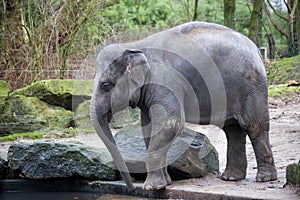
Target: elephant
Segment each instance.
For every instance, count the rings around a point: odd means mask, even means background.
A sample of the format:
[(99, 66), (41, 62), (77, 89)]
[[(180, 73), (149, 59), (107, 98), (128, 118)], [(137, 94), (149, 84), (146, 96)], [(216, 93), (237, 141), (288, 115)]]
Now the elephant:
[(258, 48), (252, 41), (245, 36), (229, 28), (218, 24), (202, 22), (189, 22), (151, 35), (141, 40), (129, 43), (113, 44), (106, 45), (100, 49), (96, 59), (96, 68), (90, 112), (92, 123), (97, 133), (109, 150), (118, 169), (129, 190), (136, 189), (131, 179), (130, 174), (113, 137), (109, 124), (113, 114), (129, 106), (141, 109), (141, 125), (147, 152), (145, 160), (147, 172), (147, 176), (143, 186), (144, 190), (160, 190), (172, 183), (167, 171), (166, 155), (175, 138), (182, 133), (186, 122), (204, 125), (212, 124), (218, 126), (225, 132), (227, 140), (227, 162), (225, 170), (220, 176), (222, 180), (233, 181), (245, 179), (247, 166), (246, 147), (246, 136), (250, 138), (255, 153), (257, 164), (257, 170), (256, 181), (261, 182), (276, 180), (277, 174), (269, 139), (268, 83), (265, 67)]

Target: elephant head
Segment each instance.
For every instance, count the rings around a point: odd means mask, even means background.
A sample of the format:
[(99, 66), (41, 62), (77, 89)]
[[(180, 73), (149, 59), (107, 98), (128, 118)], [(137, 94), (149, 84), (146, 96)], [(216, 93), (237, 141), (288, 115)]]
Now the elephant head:
[(107, 147), (113, 158), (114, 162), (119, 170), (121, 175), (126, 183), (129, 190), (133, 190), (134, 189), (128, 169), (117, 147), (109, 126), (109, 122), (111, 121), (113, 114), (129, 106), (135, 107), (139, 100), (141, 92), (140, 91), (145, 81), (146, 75), (150, 68), (147, 58), (141, 50), (125, 50), (122, 55), (113, 61), (100, 76), (96, 76), (95, 82), (92, 100), (90, 110), (91, 119), (94, 127), (97, 133)]

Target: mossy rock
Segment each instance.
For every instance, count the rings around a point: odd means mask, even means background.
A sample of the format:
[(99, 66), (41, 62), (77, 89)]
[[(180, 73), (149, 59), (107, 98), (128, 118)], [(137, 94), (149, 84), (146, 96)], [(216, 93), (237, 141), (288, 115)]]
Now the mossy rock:
[(60, 107), (50, 105), (42, 101), (35, 97), (26, 97), (22, 95), (15, 95), (9, 97), (6, 101), (0, 104), (0, 134), (14, 133), (29, 132), (38, 130), (43, 129), (47, 127), (68, 127), (73, 119), (73, 112), (64, 109)]
[(65, 79), (67, 80), (55, 79), (50, 80), (45, 80), (36, 82), (30, 85), (23, 88), (17, 90), (12, 93), (11, 96), (18, 95), (23, 95), (29, 97), (36, 97), (41, 100), (51, 105), (60, 106), (68, 110), (75, 110), (79, 104), (91, 98), (93, 90), (93, 80), (73, 80)]
[[(130, 107), (127, 108), (114, 114), (111, 122), (110, 125), (111, 128), (118, 129), (122, 128), (130, 124), (132, 124), (139, 121), (140, 112), (139, 109), (134, 109)], [(78, 105), (77, 109), (75, 110), (74, 121), (76, 127), (82, 127), (87, 128), (92, 127), (92, 124), (90, 118), (90, 100), (88, 100)]]
[(293, 185), (300, 186), (300, 159), (298, 163), (291, 164), (287, 166), (286, 170), (286, 174), (287, 184)]
[(7, 83), (4, 81), (0, 80), (0, 103), (4, 101), (4, 100), (7, 96), (9, 91), (8, 88)]

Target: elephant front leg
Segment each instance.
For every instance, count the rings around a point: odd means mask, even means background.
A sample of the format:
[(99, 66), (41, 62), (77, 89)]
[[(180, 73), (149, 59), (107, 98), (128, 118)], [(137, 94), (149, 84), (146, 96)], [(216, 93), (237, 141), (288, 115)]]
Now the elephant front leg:
[(146, 190), (159, 190), (164, 188), (172, 182), (170, 177), (167, 171), (167, 153), (171, 146), (173, 141), (180, 130), (176, 128), (168, 126), (171, 123), (166, 123), (164, 127), (160, 131), (156, 132), (155, 131), (151, 131), (153, 134), (147, 136), (147, 131), (145, 130), (143, 131), (147, 148), (146, 164), (147, 172), (147, 177), (143, 187)]
[[(156, 139), (152, 139), (150, 150), (149, 149), (151, 134), (152, 127), (151, 120), (148, 114), (148, 113), (142, 111), (141, 114), (141, 120), (142, 130), (146, 147), (148, 153), (146, 158), (147, 178), (144, 184), (143, 189), (148, 190), (158, 190), (163, 188), (167, 185), (171, 183), (171, 179), (167, 173), (166, 160), (166, 156), (164, 152), (151, 153), (153, 150), (158, 148), (158, 146), (153, 144), (153, 140), (159, 140), (156, 135)], [(166, 166), (164, 167), (161, 166)]]
[(147, 177), (143, 187), (146, 190), (159, 190), (164, 188), (171, 183), (168, 179), (169, 176), (165, 170), (167, 164), (166, 163), (166, 156), (161, 153), (148, 153), (146, 160), (147, 173)]

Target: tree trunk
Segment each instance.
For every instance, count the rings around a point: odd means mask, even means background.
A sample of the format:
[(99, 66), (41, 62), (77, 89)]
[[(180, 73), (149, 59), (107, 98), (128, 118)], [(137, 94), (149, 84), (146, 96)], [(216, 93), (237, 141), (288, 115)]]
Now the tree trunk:
[(299, 56), (300, 52), (300, 2), (298, 1), (297, 7), (295, 15), (295, 20), (296, 18), (295, 22), (296, 34), (297, 43), (298, 51), (297, 53)]
[(194, 10), (193, 21), (196, 21), (198, 17), (198, 4), (199, 0), (195, 0)]
[(299, 48), (297, 38), (297, 29), (300, 30), (297, 27), (297, 24), (299, 24), (299, 17), (297, 20), (296, 16), (298, 8), (298, 0), (292, 0), (288, 1), (288, 3), (290, 5), (291, 11), (289, 12), (288, 19), (288, 35), (289, 35), (287, 43), (288, 47), (288, 57), (291, 57), (299, 54)]
[(251, 15), (249, 31), (249, 38), (259, 47), (261, 46), (262, 42), (262, 9), (263, 1), (261, 0), (254, 0), (253, 9)]
[(224, 4), (224, 25), (233, 29), (235, 29), (235, 0), (223, 0)]
[(273, 59), (275, 58), (275, 54), (276, 50), (275, 42), (274, 38), (272, 34), (266, 34), (266, 38), (268, 43), (268, 51), (269, 49), (268, 53), (268, 57), (269, 59)]

